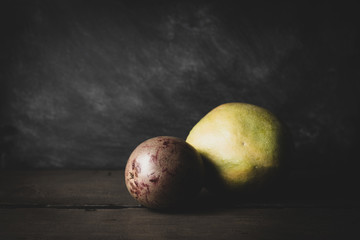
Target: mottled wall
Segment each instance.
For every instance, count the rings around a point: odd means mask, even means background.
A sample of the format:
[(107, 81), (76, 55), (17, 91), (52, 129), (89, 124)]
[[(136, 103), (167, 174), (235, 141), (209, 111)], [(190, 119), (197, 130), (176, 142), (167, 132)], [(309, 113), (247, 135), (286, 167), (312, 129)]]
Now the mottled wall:
[(359, 39), (358, 13), (353, 6), (329, 4), (308, 4), (303, 1), (273, 5), (269, 3), (237, 4), (220, 1), (206, 1), (194, 3), (190, 1), (154, 1), (145, 5), (122, 1), (7, 1), (1, 8), (0, 84), (1, 104), (0, 120), (1, 168), (122, 168), (132, 150), (145, 139), (160, 135), (169, 135), (185, 138), (192, 127), (202, 116), (219, 104), (234, 101), (253, 103), (270, 109), (286, 122), (292, 132), (297, 152), (291, 166), (297, 169), (331, 171), (351, 169), (358, 164), (352, 155), (358, 151), (355, 142), (359, 133)]

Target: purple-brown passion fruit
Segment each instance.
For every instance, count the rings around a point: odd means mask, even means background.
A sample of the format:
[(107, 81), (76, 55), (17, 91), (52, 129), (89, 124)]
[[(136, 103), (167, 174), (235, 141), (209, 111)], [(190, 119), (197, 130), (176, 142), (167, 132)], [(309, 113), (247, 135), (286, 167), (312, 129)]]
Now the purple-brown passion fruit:
[(125, 184), (130, 194), (142, 205), (146, 207), (155, 209), (176, 208), (184, 206), (197, 196), (203, 185), (204, 175), (204, 169), (202, 160), (199, 153), (189, 144), (182, 139), (168, 136), (159, 136), (147, 140), (137, 146), (130, 156), (125, 169)]

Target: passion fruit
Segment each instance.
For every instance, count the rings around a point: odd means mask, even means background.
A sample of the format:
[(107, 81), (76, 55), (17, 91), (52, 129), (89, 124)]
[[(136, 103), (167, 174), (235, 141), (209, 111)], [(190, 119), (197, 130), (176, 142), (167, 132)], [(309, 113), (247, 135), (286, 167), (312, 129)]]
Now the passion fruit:
[(154, 209), (178, 208), (189, 204), (195, 198), (200, 191), (203, 185), (204, 173), (203, 163), (199, 153), (190, 144), (179, 138), (167, 136), (159, 136), (147, 140), (137, 146), (128, 159), (125, 171), (125, 184), (130, 194), (143, 206)]

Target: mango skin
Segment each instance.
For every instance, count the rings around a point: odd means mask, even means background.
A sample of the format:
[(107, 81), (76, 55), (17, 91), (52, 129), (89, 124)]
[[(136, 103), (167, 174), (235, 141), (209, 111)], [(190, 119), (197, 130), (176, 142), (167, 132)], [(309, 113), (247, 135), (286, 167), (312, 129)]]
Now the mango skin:
[(230, 193), (256, 192), (277, 178), (282, 171), (293, 150), (293, 143), (289, 132), (287, 128), (276, 116), (266, 109), (251, 104), (235, 102), (222, 104), (211, 111), (200, 120), (192, 129), (187, 137), (186, 141), (196, 148), (202, 157), (205, 166), (206, 178), (205, 186), (211, 191)]

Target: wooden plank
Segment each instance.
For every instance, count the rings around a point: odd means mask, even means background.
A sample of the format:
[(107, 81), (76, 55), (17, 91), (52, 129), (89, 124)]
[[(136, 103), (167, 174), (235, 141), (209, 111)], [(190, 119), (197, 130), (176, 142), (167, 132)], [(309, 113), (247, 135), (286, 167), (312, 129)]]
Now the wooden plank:
[(229, 209), (219, 209), (212, 211), (171, 214), (156, 212), (143, 208), (107, 209), (91, 211), (72, 209), (28, 208), (26, 209), (0, 209), (0, 239), (8, 240), (17, 239), (39, 240), (46, 239), (105, 239), (109, 240), (114, 239), (207, 239), (293, 239), (360, 239), (358, 228), (360, 224), (360, 208), (352, 209), (339, 208), (333, 209), (325, 208), (313, 208), (251, 209), (247, 208)]
[[(62, 206), (86, 206), (91, 205), (116, 207), (125, 206), (140, 206), (128, 193), (124, 183), (124, 173), (122, 170), (112, 171), (100, 170), (96, 171), (86, 170), (41, 170), (39, 171), (0, 171), (0, 205), (4, 206), (9, 205)], [(231, 206), (306, 206), (330, 206), (334, 205), (339, 206), (358, 206), (359, 202), (359, 197), (349, 196), (347, 192), (341, 192), (341, 186), (337, 186), (332, 183), (322, 184), (317, 183), (317, 179), (299, 177), (295, 177), (286, 179), (283, 184), (262, 196), (258, 196), (248, 199), (243, 198), (234, 200)], [(204, 191), (200, 195), (196, 202), (200, 205), (223, 205), (230, 206), (230, 199), (222, 199), (222, 196), (211, 195)]]
[[(139, 206), (137, 202), (129, 195), (124, 183), (124, 174), (123, 170), (100, 170), (96, 171), (86, 170), (59, 170), (17, 171), (0, 171), (0, 203), (3, 207), (24, 205), (35, 206), (44, 206), (71, 207), (95, 205), (99, 207), (116, 207)], [(210, 195), (204, 190), (194, 204), (212, 206), (247, 206), (252, 207), (317, 206), (359, 206), (359, 196), (350, 195), (346, 192), (342, 191), (344, 186), (327, 181), (324, 183), (319, 183), (317, 178), (294, 175), (286, 179), (275, 189), (263, 195), (248, 199), (242, 198), (231, 201), (216, 195)]]
[(123, 171), (54, 170), (40, 171), (0, 171), (0, 239), (8, 240), (17, 239), (167, 239), (222, 239), (226, 238), (259, 239), (341, 239), (351, 238), (356, 240), (357, 229), (360, 225), (360, 208), (356, 199), (350, 205), (348, 196), (340, 196), (345, 200), (339, 202), (325, 201), (330, 196), (318, 197), (324, 192), (320, 189), (318, 195), (312, 195), (319, 186), (314, 184), (313, 188), (307, 188), (311, 183), (306, 184), (302, 181), (289, 181), (270, 196), (258, 199), (236, 200), (235, 202), (202, 192), (190, 208), (176, 212), (169, 213), (152, 211), (141, 207), (132, 199), (125, 188)]
[(60, 205), (64, 206), (71, 205), (116, 205), (129, 206), (138, 205), (136, 201), (129, 195), (124, 184), (124, 176), (123, 171), (114, 171), (64, 170), (43, 170), (39, 171), (4, 171), (0, 172), (0, 204), (23, 205)]

